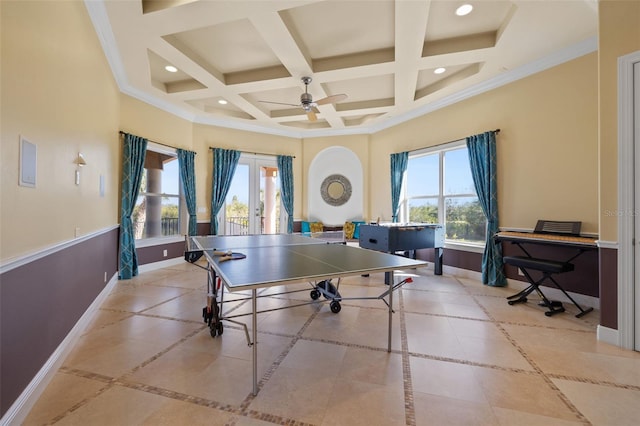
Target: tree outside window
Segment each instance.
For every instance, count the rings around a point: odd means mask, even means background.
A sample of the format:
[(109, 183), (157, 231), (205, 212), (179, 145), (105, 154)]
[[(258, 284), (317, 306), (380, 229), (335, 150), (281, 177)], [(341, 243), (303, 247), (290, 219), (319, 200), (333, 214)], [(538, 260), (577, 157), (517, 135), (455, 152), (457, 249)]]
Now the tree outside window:
[(449, 241), (481, 245), (485, 244), (486, 226), (486, 219), (483, 213), (476, 193), (471, 174), (467, 149), (463, 140), (435, 149), (417, 151), (410, 153), (401, 203), (401, 217), (404, 222), (437, 223), (443, 224), (445, 231), (445, 239)]

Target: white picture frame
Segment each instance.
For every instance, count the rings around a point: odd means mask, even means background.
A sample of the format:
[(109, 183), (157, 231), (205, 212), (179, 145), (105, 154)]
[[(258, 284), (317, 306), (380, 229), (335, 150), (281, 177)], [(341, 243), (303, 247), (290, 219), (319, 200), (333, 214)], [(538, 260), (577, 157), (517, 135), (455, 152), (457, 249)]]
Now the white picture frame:
[(19, 185), (22, 186), (34, 188), (36, 187), (37, 173), (37, 145), (30, 142), (24, 137), (20, 136), (20, 160), (19, 181)]

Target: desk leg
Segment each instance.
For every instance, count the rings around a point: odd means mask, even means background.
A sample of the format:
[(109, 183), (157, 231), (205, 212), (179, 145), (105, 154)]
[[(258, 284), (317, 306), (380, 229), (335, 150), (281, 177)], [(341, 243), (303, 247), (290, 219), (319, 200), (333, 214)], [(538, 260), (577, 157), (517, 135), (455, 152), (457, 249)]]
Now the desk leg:
[(393, 304), (393, 298), (394, 272), (392, 271), (388, 272), (389, 276), (389, 280), (388, 285), (390, 285), (388, 315), (389, 315), (388, 324), (388, 352), (391, 352), (392, 340), (392, 326)]
[(434, 274), (437, 275), (442, 275), (443, 261), (443, 248), (439, 247), (441, 248), (435, 248)]
[(258, 392), (257, 369), (257, 289), (252, 289), (252, 338), (253, 342), (252, 353), (253, 387), (253, 395), (256, 396)]

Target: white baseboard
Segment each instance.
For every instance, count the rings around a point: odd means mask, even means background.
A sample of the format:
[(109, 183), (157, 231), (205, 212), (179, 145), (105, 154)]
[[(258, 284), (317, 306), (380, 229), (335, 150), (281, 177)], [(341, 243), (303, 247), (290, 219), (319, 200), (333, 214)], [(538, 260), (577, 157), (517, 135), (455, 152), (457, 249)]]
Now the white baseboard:
[[(444, 265), (443, 266), (443, 274), (451, 275), (464, 278), (472, 279), (480, 281), (482, 280), (482, 274), (479, 272), (460, 268)], [(433, 264), (429, 263), (429, 267), (433, 268)]]
[[(591, 296), (579, 294), (571, 292), (567, 292), (575, 301), (583, 307), (591, 307), (597, 310), (600, 310), (600, 302), (599, 298)], [(559, 300), (568, 303), (572, 303), (559, 289), (550, 287), (542, 286), (544, 294), (550, 299)], [(510, 288), (514, 288), (516, 292), (522, 290), (527, 287), (530, 283), (511, 279), (507, 279), (508, 285)]]
[(95, 314), (118, 281), (117, 274), (114, 274), (104, 288), (84, 313), (69, 333), (52, 354), (28, 385), (0, 420), (0, 426), (4, 426), (22, 424), (25, 419), (62, 364), (65, 359), (77, 342), (86, 328), (91, 322)]
[[(479, 272), (443, 265), (443, 273), (449, 275), (477, 280), (481, 281), (483, 275)], [(600, 309), (600, 302), (599, 298), (591, 296), (568, 292), (571, 297), (579, 304), (583, 307), (591, 307), (598, 310)], [(571, 303), (559, 289), (545, 286), (543, 291), (547, 297)], [(515, 293), (522, 290), (527, 287), (530, 283), (512, 279), (507, 279), (507, 284), (509, 288), (513, 288)], [(429, 270), (433, 268), (433, 263), (429, 262), (428, 266)]]
[(619, 334), (618, 330), (613, 329), (599, 325), (597, 327), (597, 340), (606, 343), (616, 346), (620, 346), (619, 338)]
[(179, 258), (174, 258), (157, 262), (141, 265), (138, 268), (138, 274), (148, 272), (167, 267), (179, 265), (185, 263), (184, 257), (177, 257)]

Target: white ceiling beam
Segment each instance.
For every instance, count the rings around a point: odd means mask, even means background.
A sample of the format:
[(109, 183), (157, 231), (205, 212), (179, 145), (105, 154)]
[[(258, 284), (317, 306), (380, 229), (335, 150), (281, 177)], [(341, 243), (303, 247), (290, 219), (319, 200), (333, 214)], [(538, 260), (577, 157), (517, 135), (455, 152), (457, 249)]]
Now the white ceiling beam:
[(395, 104), (400, 107), (406, 105), (411, 104), (414, 100), (418, 75), (418, 71), (415, 65), (421, 57), (431, 2), (427, 1), (395, 1), (395, 64), (396, 68), (394, 76), (395, 92)]

